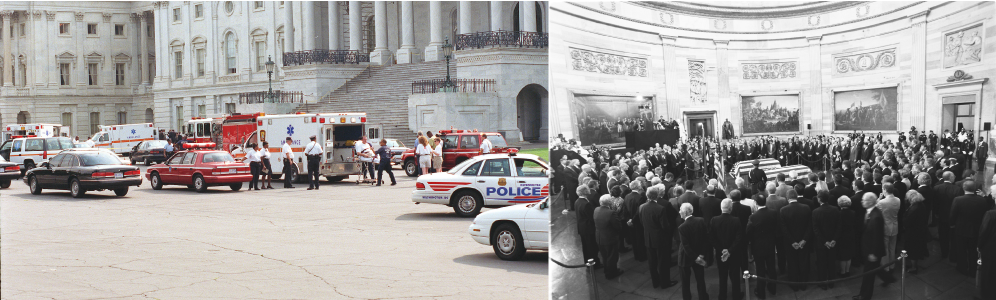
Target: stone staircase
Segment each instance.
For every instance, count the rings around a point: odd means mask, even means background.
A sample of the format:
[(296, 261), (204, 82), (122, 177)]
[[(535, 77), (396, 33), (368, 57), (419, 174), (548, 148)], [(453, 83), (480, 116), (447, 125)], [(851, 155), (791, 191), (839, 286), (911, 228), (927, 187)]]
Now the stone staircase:
[[(303, 104), (295, 109), (296, 112), (366, 112), (368, 117), (368, 125), (382, 125), (382, 137), (398, 139), (407, 145), (413, 142), (413, 130), (408, 127), (408, 98), (411, 93), (411, 84), (413, 80), (446, 78), (446, 61), (435, 61), (410, 64), (406, 64), (383, 66), (371, 66), (365, 71), (358, 75), (341, 87), (324, 96), (316, 103)], [(455, 66), (451, 66), (451, 73), (455, 74)]]

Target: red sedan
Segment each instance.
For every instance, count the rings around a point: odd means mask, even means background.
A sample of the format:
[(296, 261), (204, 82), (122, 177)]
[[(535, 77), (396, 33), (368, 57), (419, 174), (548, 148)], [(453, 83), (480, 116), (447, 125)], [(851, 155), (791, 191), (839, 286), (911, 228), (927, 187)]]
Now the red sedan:
[(244, 163), (236, 161), (228, 152), (211, 150), (188, 150), (177, 153), (164, 163), (151, 166), (146, 170), (146, 176), (155, 190), (159, 190), (165, 185), (185, 185), (199, 192), (205, 191), (208, 186), (228, 186), (234, 191), (240, 190), (245, 182), (250, 182), (252, 178), (249, 166)]

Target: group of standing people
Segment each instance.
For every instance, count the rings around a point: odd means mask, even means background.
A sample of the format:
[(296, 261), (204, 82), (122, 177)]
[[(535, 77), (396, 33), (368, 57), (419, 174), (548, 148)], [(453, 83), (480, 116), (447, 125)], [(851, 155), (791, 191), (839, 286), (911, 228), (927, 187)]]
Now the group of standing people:
[[(814, 172), (805, 179), (793, 180), (780, 173), (773, 182), (761, 181), (761, 189), (752, 187), (742, 178), (736, 178), (736, 186), (728, 188), (717, 179), (708, 180), (703, 191), (696, 188), (697, 180), (686, 180), (667, 171), (671, 161), (654, 159), (656, 152), (644, 150), (605, 158), (598, 150), (561, 158), (553, 182), (567, 202), (566, 214), (574, 211), (585, 260), (593, 259), (610, 281), (625, 272), (618, 267), (619, 254), (632, 251), (634, 260), (648, 263), (654, 288), (669, 288), (678, 282), (670, 279), (671, 253), (677, 252), (683, 299), (692, 299), (691, 276), (696, 278), (698, 299), (708, 299), (703, 272), (715, 264), (719, 275), (719, 298), (742, 298), (742, 273), (753, 265), (758, 285), (751, 289), (759, 299), (777, 292), (775, 280), (786, 282), (794, 290), (805, 290), (811, 278), (822, 289), (834, 288), (834, 280), (856, 275), (851, 266), (863, 266), (861, 291), (853, 299), (872, 299), (876, 276), (886, 285), (893, 283), (901, 250), (906, 250), (909, 273), (917, 273), (921, 268), (917, 262), (931, 255), (928, 244), (937, 241), (941, 256), (948, 259), (963, 275), (975, 277), (977, 268), (981, 268), (979, 282), (996, 282), (996, 211), (991, 186), (988, 194), (981, 189), (973, 170), (957, 168), (960, 150), (955, 144), (932, 153), (921, 143), (883, 141), (858, 135), (849, 140), (826, 137), (829, 146), (855, 144), (871, 150), (869, 158), (839, 155), (840, 162), (828, 165), (823, 172)], [(991, 283), (978, 286), (982, 299), (996, 299), (996, 288)]]

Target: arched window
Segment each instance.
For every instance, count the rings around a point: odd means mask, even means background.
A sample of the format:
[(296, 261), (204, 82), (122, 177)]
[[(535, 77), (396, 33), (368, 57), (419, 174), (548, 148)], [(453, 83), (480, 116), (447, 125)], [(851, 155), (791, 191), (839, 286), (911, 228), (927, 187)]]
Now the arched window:
[(21, 124), (30, 123), (30, 113), (26, 111), (20, 111), (17, 115), (17, 124)]
[(237, 73), (237, 43), (235, 35), (233, 32), (229, 32), (225, 37), (226, 67), (228, 74), (233, 74)]
[[(534, 2), (536, 7), (535, 9), (536, 27), (536, 32), (544, 32), (543, 12), (544, 12), (543, 8), (538, 2)], [(519, 31), (521, 30), (519, 5), (516, 3), (512, 13), (513, 19), (513, 31)]]
[(146, 123), (150, 123), (154, 122), (154, 113), (152, 109), (151, 108), (147, 108), (145, 111), (145, 121)]

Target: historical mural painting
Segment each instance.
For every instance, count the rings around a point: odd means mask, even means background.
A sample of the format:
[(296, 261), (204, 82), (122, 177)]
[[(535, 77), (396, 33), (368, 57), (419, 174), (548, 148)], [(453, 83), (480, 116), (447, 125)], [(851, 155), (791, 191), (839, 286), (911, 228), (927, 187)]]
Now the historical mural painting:
[(897, 120), (898, 112), (897, 108), (898, 86), (859, 90), (834, 92), (834, 131), (895, 131), (898, 127)]
[(595, 144), (601, 145), (625, 142), (625, 132), (638, 131), (646, 128), (648, 121), (653, 121), (653, 98), (637, 101), (631, 96), (589, 95), (575, 94), (574, 112), (581, 144), (585, 146)]
[(981, 23), (945, 34), (943, 62), (945, 68), (975, 63), (982, 61), (982, 46), (983, 42), (982, 25)]
[(742, 118), (743, 122), (743, 134), (775, 133), (788, 132), (800, 132), (800, 98), (798, 94), (789, 94), (787, 95), (762, 95), (742, 96), (741, 101)]

